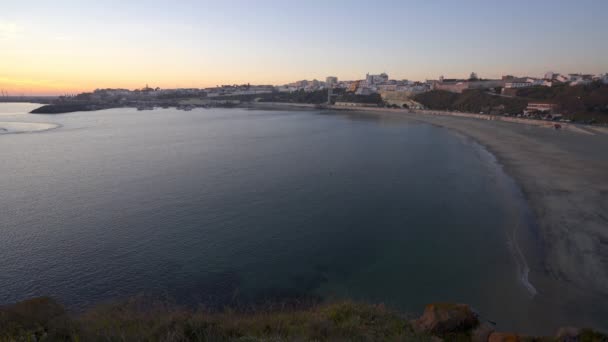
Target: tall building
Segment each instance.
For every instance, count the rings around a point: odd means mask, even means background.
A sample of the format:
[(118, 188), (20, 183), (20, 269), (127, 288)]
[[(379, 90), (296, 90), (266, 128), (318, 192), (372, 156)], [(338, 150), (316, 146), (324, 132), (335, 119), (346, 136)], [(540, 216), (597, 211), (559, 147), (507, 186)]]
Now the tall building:
[(374, 75), (366, 74), (366, 82), (368, 86), (379, 84), (387, 82), (389, 78), (387, 74), (386, 73), (382, 73), (378, 75)]
[(328, 76), (326, 79), (326, 83), (327, 87), (332, 87), (338, 84), (338, 78), (333, 76)]

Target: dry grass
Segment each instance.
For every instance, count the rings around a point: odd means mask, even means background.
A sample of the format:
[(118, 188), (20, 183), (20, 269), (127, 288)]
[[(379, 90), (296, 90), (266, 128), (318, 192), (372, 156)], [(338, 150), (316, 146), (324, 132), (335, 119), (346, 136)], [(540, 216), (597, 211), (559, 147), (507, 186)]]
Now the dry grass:
[(187, 309), (168, 304), (147, 301), (143, 298), (136, 298), (123, 303), (98, 306), (74, 318), (69, 318), (57, 303), (47, 298), (32, 303), (5, 308), (2, 322), (11, 324), (0, 326), (0, 341), (66, 340), (77, 341), (430, 341), (430, 336), (414, 333), (407, 319), (401, 315), (381, 305), (372, 305), (350, 302), (341, 302), (308, 306), (302, 309), (278, 306), (268, 309), (237, 311), (227, 309), (217, 312)]
[(292, 309), (269, 311), (260, 311), (255, 313), (226, 310), (214, 313), (202, 311), (192, 311), (161, 306), (142, 308), (136, 303), (96, 309), (80, 317), (78, 321), (82, 338), (87, 340), (120, 341), (141, 340), (156, 341), (309, 341), (342, 340), (346, 341), (419, 340), (429, 340), (423, 336), (419, 336), (413, 332), (407, 321), (403, 317), (381, 305), (369, 305), (350, 302), (343, 302), (316, 306), (302, 310)]
[[(37, 298), (6, 307), (0, 307), (0, 341), (148, 341), (238, 341), (242, 342), (265, 341), (436, 341), (437, 337), (414, 331), (406, 316), (380, 305), (372, 305), (348, 301), (319, 304), (306, 304), (299, 308), (293, 305), (267, 305), (263, 308), (250, 308), (243, 310), (226, 309), (217, 311), (186, 309), (173, 304), (154, 301), (141, 297), (137, 297), (122, 303), (99, 305), (82, 314), (70, 317), (61, 306), (50, 298)], [(590, 330), (583, 330), (579, 341), (590, 342), (608, 341), (607, 336)], [(470, 330), (443, 336), (445, 341), (469, 341), (471, 337)], [(549, 337), (542, 338), (527, 337), (522, 341), (557, 341)]]

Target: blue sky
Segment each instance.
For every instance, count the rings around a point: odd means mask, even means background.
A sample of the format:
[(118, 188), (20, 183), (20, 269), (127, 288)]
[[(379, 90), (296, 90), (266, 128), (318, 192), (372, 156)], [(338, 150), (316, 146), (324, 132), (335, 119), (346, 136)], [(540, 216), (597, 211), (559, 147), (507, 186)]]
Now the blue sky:
[(163, 87), (210, 86), (223, 83), (283, 83), (299, 79), (323, 78), (331, 74), (343, 79), (359, 79), (366, 73), (387, 72), (392, 78), (421, 80), (440, 76), (463, 77), (474, 71), (483, 77), (497, 77), (503, 74), (539, 76), (547, 71), (599, 73), (608, 71), (608, 1), (598, 0), (479, 1), (475, 0), (444, 1), (123, 1), (5, 1), (0, 8), (0, 87), (49, 93), (109, 86), (133, 87), (148, 83)]

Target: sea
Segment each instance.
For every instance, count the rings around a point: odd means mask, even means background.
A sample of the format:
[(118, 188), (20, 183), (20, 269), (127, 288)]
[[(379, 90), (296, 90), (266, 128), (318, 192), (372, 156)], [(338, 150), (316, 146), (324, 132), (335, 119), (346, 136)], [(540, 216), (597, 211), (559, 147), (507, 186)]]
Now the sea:
[(142, 295), (186, 305), (214, 307), (349, 299), (385, 305), (418, 316), (427, 304), (435, 302), (465, 302), (502, 330), (549, 333), (577, 313), (556, 311), (555, 307), (537, 298), (540, 290), (527, 276), (535, 255), (521, 246), (535, 246), (534, 221), (522, 191), (490, 152), (473, 140), (452, 131), (392, 114), (373, 114), (317, 110), (201, 109), (182, 111), (171, 108), (139, 111), (127, 108), (53, 115), (27, 114), (40, 104), (0, 103), (0, 127), (24, 123), (41, 129), (5, 130), (0, 136), (0, 306), (36, 296), (52, 296), (75, 312), (94, 305)]

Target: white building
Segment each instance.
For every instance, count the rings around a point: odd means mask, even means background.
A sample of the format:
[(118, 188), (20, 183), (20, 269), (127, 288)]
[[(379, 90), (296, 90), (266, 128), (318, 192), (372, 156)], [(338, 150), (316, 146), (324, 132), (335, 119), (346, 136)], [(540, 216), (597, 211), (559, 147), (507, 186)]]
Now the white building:
[(385, 73), (380, 73), (382, 74), (374, 75), (366, 74), (366, 82), (368, 86), (372, 86), (374, 85), (388, 82), (389, 78), (387, 74)]
[(539, 79), (528, 77), (526, 78), (516, 78), (510, 79), (505, 82), (504, 88), (510, 89), (515, 88), (523, 88), (535, 86), (543, 86), (550, 87), (554, 84), (552, 81), (545, 79)]
[(513, 78), (515, 79), (511, 79), (507, 82), (505, 82), (504, 88), (508, 89), (517, 88), (523, 88), (530, 87), (534, 85), (535, 84), (528, 79), (529, 78)]
[(570, 80), (568, 76), (563, 75), (559, 74), (561, 75), (558, 75), (555, 79), (560, 82), (565, 83), (569, 82)]
[(569, 79), (571, 87), (572, 86), (580, 85), (584, 85), (592, 83), (593, 79), (593, 75), (573, 74), (569, 74)]
[(546, 80), (552, 80), (559, 75), (560, 74), (558, 74), (554, 72), (548, 71), (550, 72), (545, 73), (544, 78)]
[(326, 86), (328, 87), (332, 87), (337, 85), (338, 83), (338, 78), (334, 76), (328, 76), (326, 79)]
[(370, 95), (376, 92), (372, 89), (368, 87), (360, 87), (362, 86), (358, 87), (356, 91), (355, 90), (355, 94), (360, 95)]
[(380, 84), (376, 85), (376, 89), (379, 91), (395, 91), (399, 85), (395, 84), (385, 83), (387, 84)]

